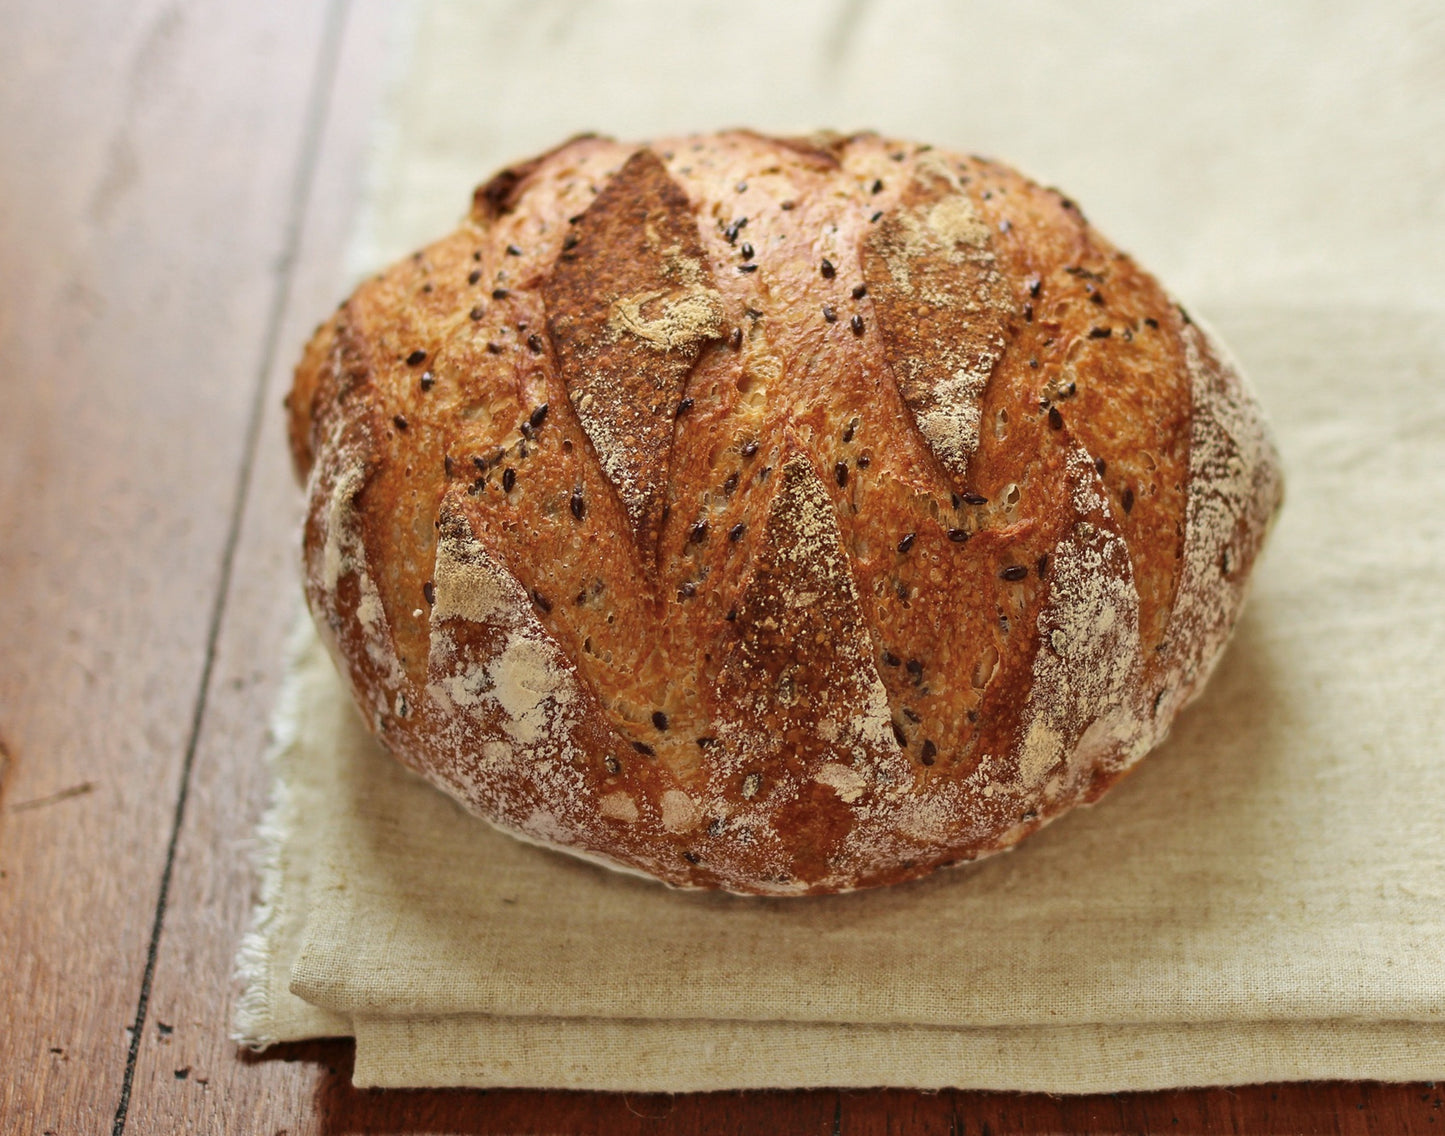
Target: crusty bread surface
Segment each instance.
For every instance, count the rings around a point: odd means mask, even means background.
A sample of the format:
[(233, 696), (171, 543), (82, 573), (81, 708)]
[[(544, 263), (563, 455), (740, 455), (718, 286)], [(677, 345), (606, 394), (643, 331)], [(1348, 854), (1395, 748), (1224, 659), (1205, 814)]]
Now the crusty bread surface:
[(1091, 228), (1073, 202), (995, 162), (868, 134), (785, 139), (735, 131), (630, 144), (584, 136), (491, 179), (458, 230), (363, 284), (315, 334), (288, 400), (294, 464), (306, 486), (305, 589), (316, 622), (373, 731), (393, 754), (481, 816), (518, 835), (675, 884), (785, 896), (895, 883), (1006, 848), (1076, 804), (1094, 800), (1159, 740), (1207, 678), (1232, 628), (1283, 482), (1262, 413), (1224, 350), (1146, 273)]

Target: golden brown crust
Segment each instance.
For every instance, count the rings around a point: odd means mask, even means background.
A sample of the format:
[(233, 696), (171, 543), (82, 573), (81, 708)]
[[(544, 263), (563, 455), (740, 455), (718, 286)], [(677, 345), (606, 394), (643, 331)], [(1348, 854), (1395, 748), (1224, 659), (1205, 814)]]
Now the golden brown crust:
[(520, 834), (681, 885), (789, 895), (891, 883), (1002, 848), (1110, 784), (1159, 739), (1219, 656), (1281, 488), (1277, 460), (1257, 407), (1220, 351), (1147, 275), (1091, 229), (1071, 203), (995, 163), (868, 135), (779, 139), (741, 131), (628, 145), (584, 136), (492, 179), (461, 229), (360, 287), (306, 349), (289, 402), (293, 455), (308, 487), (306, 591), (314, 613), (374, 730), (399, 757), (489, 819)]

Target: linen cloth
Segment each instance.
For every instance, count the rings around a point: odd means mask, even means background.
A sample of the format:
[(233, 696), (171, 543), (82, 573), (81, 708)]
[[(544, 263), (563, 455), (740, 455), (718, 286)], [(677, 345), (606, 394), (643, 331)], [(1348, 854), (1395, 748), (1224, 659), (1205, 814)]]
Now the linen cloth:
[[(1064, 6), (799, 5), (605, 5), (428, 5), (410, 15), (399, 81), (371, 172), (373, 210), (356, 247), (361, 269), (445, 231), (480, 177), (587, 124), (627, 136), (746, 120), (770, 130), (861, 123), (858, 89), (883, 96), (869, 117), (883, 129), (1000, 154), (1068, 185), (1103, 228), (1213, 319), (1271, 409), (1287, 472), (1287, 504), (1259, 566), (1247, 612), (1211, 684), (1164, 745), (1097, 806), (1068, 815), (1009, 854), (900, 887), (845, 896), (781, 900), (676, 892), (517, 842), (479, 822), (386, 756), (367, 735), (314, 635), (299, 634), (278, 719), (275, 804), (261, 828), (264, 868), (257, 925), (242, 949), (237, 1034), (250, 1045), (343, 1033), (357, 1037), (356, 1083), (674, 1090), (833, 1085), (1104, 1091), (1303, 1078), (1429, 1079), (1445, 1076), (1445, 523), (1436, 498), (1445, 466), (1444, 156), (1425, 136), (1445, 137), (1445, 20), (1404, 4), (1375, 24), (1301, 5), (1178, 10), (1090, 8), (1089, 22)], [(771, 34), (749, 38), (748, 84), (699, 76), (754, 16)], [(1094, 87), (1069, 98), (1053, 64), (1087, 57)], [(1043, 88), (1016, 104), (1024, 64)], [(1151, 91), (1108, 79), (1111, 65)]]

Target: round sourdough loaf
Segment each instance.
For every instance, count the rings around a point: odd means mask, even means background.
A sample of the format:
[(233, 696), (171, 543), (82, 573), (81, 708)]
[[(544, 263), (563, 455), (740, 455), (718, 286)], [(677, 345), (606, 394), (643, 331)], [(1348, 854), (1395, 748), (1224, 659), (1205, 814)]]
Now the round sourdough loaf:
[(393, 754), (482, 817), (521, 837), (678, 885), (791, 896), (889, 884), (1008, 847), (1074, 805), (1095, 799), (1160, 739), (1210, 674), (1241, 608), (1250, 571), (1282, 492), (1278, 461), (1259, 408), (1221, 347), (1146, 273), (1091, 229), (1073, 202), (992, 161), (871, 135), (777, 138), (737, 131), (632, 144), (585, 136), (493, 177), (458, 230), (362, 285), (318, 331), (299, 365), (289, 403), (294, 462), (306, 485), (305, 588), (313, 615), (371, 728)]

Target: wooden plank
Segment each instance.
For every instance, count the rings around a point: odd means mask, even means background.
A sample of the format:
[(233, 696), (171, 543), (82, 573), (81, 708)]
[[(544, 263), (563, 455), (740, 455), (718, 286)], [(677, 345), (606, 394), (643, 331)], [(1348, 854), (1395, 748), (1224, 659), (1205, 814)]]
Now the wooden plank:
[(351, 288), (344, 256), (356, 224), (371, 133), (396, 21), (395, 6), (378, 0), (349, 4), (315, 155), (314, 182), (307, 193), (294, 274), (266, 382), (260, 438), (245, 507), (203, 728), (199, 738), (152, 986), (149, 1018), (140, 1041), (126, 1132), (306, 1131), (312, 1085), (325, 1071), (312, 1065), (246, 1060), (229, 1039), (235, 991), (231, 975), (236, 948), (248, 923), (255, 882), (253, 831), (266, 803), (270, 783), (262, 762), (268, 721), (278, 688), (286, 637), (302, 608), (299, 575), (300, 494), (291, 474), (281, 403), (295, 362), (315, 326)]
[(5, 65), (0, 75), (0, 368), (7, 396), (0, 432), (0, 730), (7, 758), (0, 795), (0, 1131), (92, 1132), (109, 1128), (120, 1091), (132, 1022), (203, 671), (291, 192), (304, 102), (317, 61), (324, 13), (318, 6), (273, 2), (242, 6), (146, 1), (97, 5), (7, 4)]

